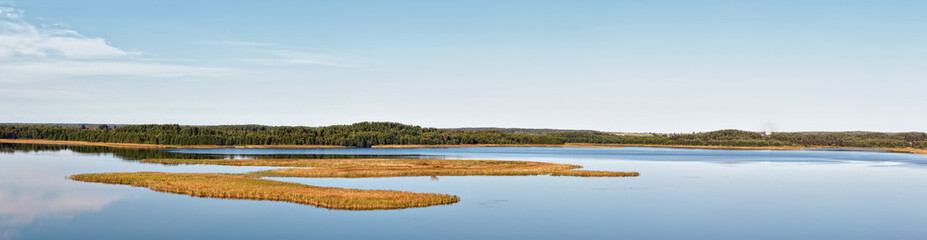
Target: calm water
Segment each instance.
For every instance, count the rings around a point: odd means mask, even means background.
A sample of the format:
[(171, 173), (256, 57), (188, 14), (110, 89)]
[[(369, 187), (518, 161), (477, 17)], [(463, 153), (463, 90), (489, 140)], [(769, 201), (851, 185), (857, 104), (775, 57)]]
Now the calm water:
[[(439, 148), (417, 149), (190, 149), (162, 151), (67, 147), (44, 148), (4, 145), (0, 154), (0, 239), (305, 239), (309, 238), (438, 239), (516, 238), (557, 239), (593, 238), (598, 239), (639, 238), (788, 239), (927, 239), (927, 156), (910, 154), (836, 151), (761, 151), (636, 148)], [(455, 194), (462, 200), (453, 205), (397, 210), (361, 211), (332, 210), (281, 202), (197, 198), (156, 192), (144, 188), (68, 181), (67, 176), (80, 173), (145, 171), (186, 172), (241, 172), (269, 169), (258, 167), (174, 166), (138, 163), (137, 159), (154, 156), (227, 158), (303, 156), (308, 157), (379, 157), (388, 156), (422, 158), (525, 160), (577, 164), (593, 170), (638, 171), (643, 175), (636, 178), (585, 178), (538, 176), (492, 177), (421, 177), (353, 179), (315, 179), (277, 178), (273, 179), (316, 185), (369, 189), (386, 189)]]

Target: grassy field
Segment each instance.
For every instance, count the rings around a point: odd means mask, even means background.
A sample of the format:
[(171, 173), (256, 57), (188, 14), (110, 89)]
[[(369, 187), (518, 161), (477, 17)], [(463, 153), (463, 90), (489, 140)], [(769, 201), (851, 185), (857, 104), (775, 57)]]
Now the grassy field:
[(454, 203), (459, 201), (458, 197), (446, 194), (424, 193), (417, 193), (387, 190), (368, 190), (322, 187), (252, 178), (235, 174), (137, 172), (135, 173), (105, 173), (72, 175), (71, 179), (79, 181), (128, 185), (139, 187), (144, 187), (157, 191), (201, 197), (239, 199), (282, 201), (316, 206), (331, 209), (360, 210), (394, 209), (429, 206)]
[(247, 173), (254, 177), (295, 177), (318, 178), (363, 178), (386, 177), (428, 176), (517, 176), (542, 175), (588, 177), (630, 177), (639, 176), (637, 172), (586, 171), (576, 170), (582, 166), (575, 165), (551, 163), (520, 161), (453, 160), (419, 159), (146, 159), (141, 162), (169, 164), (197, 164), (239, 166), (258, 166), (295, 167)]

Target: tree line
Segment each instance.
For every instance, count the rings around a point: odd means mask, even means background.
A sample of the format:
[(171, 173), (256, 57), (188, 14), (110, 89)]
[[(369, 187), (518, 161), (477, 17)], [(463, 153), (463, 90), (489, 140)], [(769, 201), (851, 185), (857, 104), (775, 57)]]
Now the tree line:
[(34, 139), (174, 145), (336, 145), (356, 147), (368, 147), (376, 145), (440, 145), (463, 144), (548, 144), (581, 143), (677, 145), (714, 146), (811, 146), (896, 148), (905, 147), (927, 149), (927, 133), (916, 132), (900, 133), (856, 132), (794, 133), (775, 133), (768, 136), (761, 133), (737, 130), (726, 130), (689, 134), (653, 134), (623, 135), (593, 131), (552, 131), (534, 134), (526, 133), (505, 132), (497, 130), (454, 130), (431, 128), (386, 122), (362, 122), (349, 125), (339, 125), (319, 127), (242, 125), (198, 126), (186, 126), (174, 124), (148, 125), (30, 125), (20, 124), (0, 125), (0, 138), (13, 139)]
[(895, 133), (859, 132), (787, 133), (774, 133), (768, 136), (762, 133), (737, 130), (720, 130), (711, 132), (688, 134), (656, 134), (634, 135), (620, 135), (589, 131), (565, 132), (551, 133), (546, 135), (560, 138), (567, 142), (630, 144), (675, 145), (764, 147), (768, 146), (831, 147), (899, 148), (909, 147), (914, 148), (927, 149), (927, 133), (917, 132)]
[(369, 147), (375, 145), (397, 144), (404, 145), (477, 144), (564, 144), (562, 140), (554, 137), (539, 135), (505, 133), (496, 131), (471, 132), (461, 131), (452, 131), (386, 122), (363, 122), (349, 125), (338, 125), (322, 127), (303, 127), (247, 125), (199, 126), (185, 126), (174, 124), (152, 125), (129, 125), (114, 127), (104, 125), (92, 126), (26, 125), (0, 125), (0, 138), (15, 139), (37, 139), (77, 141), (177, 145), (337, 145), (357, 147)]

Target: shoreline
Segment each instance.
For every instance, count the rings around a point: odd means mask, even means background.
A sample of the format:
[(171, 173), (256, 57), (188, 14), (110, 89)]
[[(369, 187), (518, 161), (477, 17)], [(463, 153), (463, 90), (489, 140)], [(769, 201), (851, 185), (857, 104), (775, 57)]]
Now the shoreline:
[[(672, 148), (731, 150), (794, 150), (827, 148), (842, 149), (856, 149), (879, 150), (896, 153), (927, 154), (927, 149), (905, 148), (882, 148), (862, 147), (806, 146), (758, 146), (754, 147), (748, 146), (711, 146), (689, 145), (666, 145), (644, 144), (610, 144), (588, 143), (566, 143), (561, 145), (555, 144), (475, 144), (429, 145), (375, 145), (370, 148), (446, 148), (469, 147), (571, 147), (594, 148), (614, 148), (637, 147)], [(119, 143), (51, 140), (37, 139), (0, 139), (0, 143), (29, 144), (56, 145), (93, 146), (138, 149), (155, 149), (164, 148), (199, 149), (240, 148), (238, 149), (256, 148), (307, 149), (338, 149), (351, 147), (335, 145), (165, 145), (153, 144)]]
[(613, 148), (622, 148), (626, 146), (615, 144), (606, 144), (584, 143), (567, 143), (563, 144), (453, 144), (425, 145), (421, 144), (399, 145), (374, 145), (370, 148), (445, 148), (468, 147), (590, 147)]
[(43, 139), (0, 139), (0, 143), (29, 144), (54, 145), (94, 146), (122, 148), (145, 149), (176, 148), (189, 149), (206, 149), (229, 148), (275, 148), (298, 149), (302, 148), (309, 149), (336, 148), (349, 148), (345, 146), (331, 145), (171, 145), (149, 144), (127, 143), (90, 142), (82, 141), (45, 140)]
[[(827, 148), (825, 147), (814, 147), (792, 146), (714, 146), (708, 145), (704, 146), (700, 145), (668, 145), (646, 144), (619, 144), (628, 147), (643, 147), (666, 148), (678, 148), (701, 149), (708, 149), (731, 150), (798, 150), (816, 148)], [(833, 147), (836, 148), (841, 148), (839, 147)]]
[(886, 148), (864, 147), (848, 147), (826, 146), (768, 146), (764, 147), (760, 146), (755, 147), (745, 146), (711, 146), (689, 145), (664, 145), (642, 144), (616, 144), (628, 147), (642, 147), (667, 148), (705, 149), (730, 150), (794, 150), (817, 149), (839, 149), (852, 150), (856, 149), (869, 150), (880, 150), (892, 153), (900, 153), (923, 154), (927, 155), (927, 149), (905, 148)]
[[(173, 145), (151, 144), (127, 143), (94, 142), (80, 141), (50, 140), (40, 139), (0, 139), (0, 143), (29, 144), (54, 145), (93, 146), (144, 149), (173, 148), (188, 149), (206, 149), (229, 148), (238, 148), (242, 149), (253, 148), (309, 149), (323, 149), (354, 148), (350, 147), (337, 145)], [(423, 145), (419, 144), (409, 145), (376, 145), (370, 147), (372, 148), (445, 148), (468, 147), (591, 147), (614, 148), (621, 148), (625, 146), (612, 144), (576, 143), (567, 143), (562, 145), (554, 144), (460, 144), (438, 145)]]

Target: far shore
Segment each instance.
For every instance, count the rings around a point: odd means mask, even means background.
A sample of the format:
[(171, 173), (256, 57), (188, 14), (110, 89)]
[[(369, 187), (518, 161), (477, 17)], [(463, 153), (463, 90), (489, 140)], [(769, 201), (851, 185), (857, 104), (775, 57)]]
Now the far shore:
[[(36, 144), (53, 145), (99, 146), (108, 147), (146, 149), (171, 148), (198, 149), (235, 148), (273, 148), (296, 149), (347, 148), (351, 147), (336, 145), (165, 145), (153, 144), (119, 143), (97, 142), (51, 140), (38, 139), (0, 139), (0, 143)], [(467, 147), (592, 147), (615, 148), (620, 148), (625, 146), (613, 144), (573, 143), (568, 143), (564, 144), (464, 144), (442, 145), (379, 145), (371, 146), (371, 148), (444, 148)]]
[(617, 144), (626, 147), (643, 147), (666, 148), (676, 148), (699, 149), (739, 150), (792, 150), (815, 149), (825, 149), (829, 148), (838, 149), (846, 149), (850, 150), (854, 149), (877, 150), (881, 150), (889, 152), (921, 154), (927, 154), (927, 149), (907, 148), (883, 148), (861, 147), (847, 147), (825, 146), (813, 146), (809, 147), (801, 146), (754, 146), (756, 147), (748, 146), (711, 146), (689, 145), (664, 145), (642, 144)]
[(813, 148), (819, 148), (817, 147), (788, 146), (712, 146), (690, 145), (668, 145), (646, 144), (619, 144), (626, 147), (645, 147), (668, 148), (682, 148), (705, 149), (712, 149), (735, 150), (797, 150)]
[[(795, 150), (824, 148), (845, 149), (858, 149), (881, 150), (891, 152), (919, 154), (927, 154), (927, 149), (905, 148), (879, 148), (855, 147), (813, 146), (809, 147), (801, 146), (712, 146), (690, 145), (666, 145), (644, 144), (608, 144), (586, 143), (566, 143), (561, 145), (555, 144), (463, 144), (441, 145), (375, 145), (370, 148), (446, 148), (469, 147), (568, 147), (601, 148), (645, 147), (664, 148), (710, 149), (729, 150)], [(34, 144), (57, 145), (96, 146), (123, 148), (146, 149), (171, 148), (198, 149), (239, 148), (271, 148), (294, 149), (324, 149), (353, 148), (348, 146), (330, 145), (165, 145), (153, 144), (119, 143), (51, 140), (37, 139), (0, 139), (0, 143)]]
[(81, 141), (65, 141), (55, 140), (33, 139), (0, 139), (0, 143), (34, 144), (55, 145), (97, 146), (123, 148), (147, 149), (170, 148), (203, 149), (228, 148), (286, 148), (290, 149), (305, 148), (309, 149), (320, 148), (348, 148), (344, 146), (332, 145), (170, 145), (148, 144), (126, 143), (91, 142)]
[(564, 144), (455, 144), (433, 145), (414, 144), (406, 145), (375, 145), (370, 148), (445, 148), (468, 147), (590, 147), (613, 148), (622, 148), (626, 146), (618, 144), (606, 144), (584, 143), (566, 143)]

